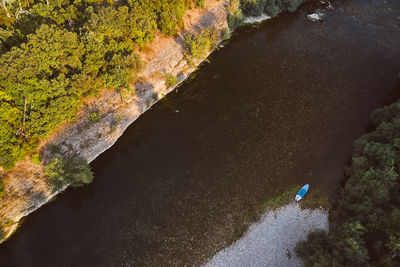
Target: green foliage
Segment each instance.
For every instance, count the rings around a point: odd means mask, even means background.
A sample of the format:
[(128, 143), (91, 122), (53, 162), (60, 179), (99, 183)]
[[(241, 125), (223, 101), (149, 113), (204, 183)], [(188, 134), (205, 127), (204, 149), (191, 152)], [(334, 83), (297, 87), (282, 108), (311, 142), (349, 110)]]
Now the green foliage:
[(206, 29), (196, 34), (187, 34), (185, 38), (185, 44), (192, 57), (198, 59), (204, 59), (207, 55), (210, 50), (215, 44), (216, 36), (215, 38), (215, 33), (209, 29)]
[(94, 123), (95, 123), (99, 122), (102, 116), (102, 114), (100, 110), (95, 110), (97, 111), (92, 112), (91, 111), (88, 115), (89, 120)]
[(0, 240), (3, 240), (5, 237), (5, 233), (3, 229), (2, 225), (0, 225)]
[(76, 34), (50, 26), (44, 25), (34, 34), (28, 36), (28, 41), (19, 48), (14, 47), (7, 53), (0, 57), (0, 114), (0, 165), (10, 169), (14, 162), (25, 155), (26, 151), (36, 146), (39, 138), (45, 137), (63, 121), (73, 119), (79, 103), (76, 93), (71, 90), (71, 76), (82, 68), (81, 59), (84, 50), (82, 45), (80, 45)]
[(40, 155), (37, 153), (33, 153), (30, 157), (31, 161), (37, 164), (40, 164), (41, 160), (40, 159)]
[(169, 73), (167, 73), (165, 79), (165, 83), (168, 88), (173, 87), (177, 84), (178, 80), (177, 77), (176, 77)]
[(302, 256), (304, 266), (332, 266), (331, 263), (334, 262), (333, 256), (330, 248), (332, 245), (331, 240), (325, 231), (321, 230), (317, 230), (310, 233), (308, 236), (306, 241), (301, 241), (296, 245), (295, 251), (297, 255), (307, 255), (306, 257)]
[(4, 190), (5, 190), (4, 185), (4, 178), (5, 180), (6, 175), (1, 172), (0, 173), (0, 200), (1, 198), (4, 194), (5, 193)]
[(246, 16), (260, 16), (264, 12), (270, 16), (275, 17), (278, 13), (283, 12), (293, 12), (297, 9), (300, 4), (304, 2), (304, 0), (240, 0), (240, 7), (243, 12)]
[(240, 6), (244, 14), (248, 16), (260, 16), (263, 12), (265, 8), (267, 0), (240, 0)]
[(228, 15), (227, 19), (229, 28), (232, 30), (242, 25), (244, 21), (244, 16), (241, 9), (239, 8), (240, 4), (239, 0), (231, 0), (227, 7)]
[(376, 111), (372, 114), (372, 121), (376, 128), (371, 132), (364, 135), (356, 140), (351, 165), (347, 170), (348, 179), (338, 202), (338, 208), (331, 213), (331, 223), (329, 235), (323, 237), (320, 233), (310, 234), (306, 241), (299, 243), (297, 250), (298, 255), (302, 258), (306, 266), (317, 264), (324, 266), (342, 266), (346, 265), (353, 266), (364, 266), (368, 265), (383, 266), (400, 266), (400, 195), (400, 181), (399, 177), (400, 169), (400, 99), (393, 104)]
[(54, 190), (58, 190), (64, 186), (69, 184), (74, 187), (79, 187), (92, 182), (94, 177), (89, 165), (83, 158), (79, 157), (75, 157), (69, 160), (66, 159), (59, 155), (52, 159), (50, 163), (45, 167), (45, 176), (51, 183), (54, 187)]
[(231, 34), (229, 28), (226, 27), (222, 29), (221, 33), (221, 37), (223, 40), (228, 39), (230, 38)]

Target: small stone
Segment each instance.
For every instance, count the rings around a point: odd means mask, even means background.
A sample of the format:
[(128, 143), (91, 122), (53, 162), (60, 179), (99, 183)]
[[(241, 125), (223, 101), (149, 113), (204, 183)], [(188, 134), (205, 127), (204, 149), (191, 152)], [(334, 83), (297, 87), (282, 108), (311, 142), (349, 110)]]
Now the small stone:
[(313, 21), (318, 21), (323, 19), (324, 14), (319, 12), (317, 12), (315, 13), (309, 14), (307, 17), (308, 20)]

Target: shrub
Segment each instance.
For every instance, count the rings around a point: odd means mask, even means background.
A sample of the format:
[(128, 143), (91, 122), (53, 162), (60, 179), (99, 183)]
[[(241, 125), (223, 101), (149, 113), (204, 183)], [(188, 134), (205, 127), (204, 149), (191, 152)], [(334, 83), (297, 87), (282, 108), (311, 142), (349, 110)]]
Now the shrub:
[(247, 16), (260, 16), (264, 12), (270, 16), (275, 17), (278, 13), (288, 11), (293, 12), (297, 9), (300, 4), (304, 2), (304, 0), (240, 0), (240, 7), (243, 12)]
[(231, 35), (229, 28), (226, 27), (222, 29), (221, 34), (221, 38), (224, 40), (229, 39)]
[(37, 153), (33, 153), (30, 157), (31, 161), (37, 164), (40, 164), (41, 160), (40, 159), (40, 155)]
[(178, 81), (177, 77), (176, 77), (169, 73), (167, 73), (165, 79), (165, 83), (168, 88), (173, 87), (178, 83)]
[(3, 240), (5, 237), (5, 233), (3, 229), (2, 225), (0, 225), (0, 240)]
[(4, 191), (5, 187), (4, 189), (4, 184), (3, 179), (4, 181), (4, 175), (1, 175), (0, 173), (0, 199), (4, 194), (5, 193)]
[(51, 183), (54, 187), (54, 190), (58, 190), (64, 186), (69, 184), (74, 187), (79, 187), (92, 182), (94, 177), (89, 165), (86, 160), (80, 157), (75, 157), (69, 160), (67, 160), (60, 155), (58, 155), (52, 159), (50, 163), (45, 167), (45, 176)]
[(211, 29), (205, 29), (199, 33), (195, 34), (190, 34), (186, 35), (185, 42), (185, 44), (187, 48), (192, 56), (193, 57), (197, 59), (204, 59), (213, 46), (215, 42), (215, 32), (210, 30)]
[(260, 16), (263, 12), (266, 5), (267, 0), (241, 0), (240, 2), (240, 6), (244, 14), (248, 16)]
[(97, 110), (88, 114), (88, 117), (91, 122), (95, 123), (99, 122), (102, 116), (102, 114), (100, 110)]
[(228, 27), (232, 30), (242, 25), (244, 20), (244, 17), (242, 11), (239, 7), (239, 0), (232, 0), (228, 5), (227, 7), (228, 15), (227, 19), (228, 23)]

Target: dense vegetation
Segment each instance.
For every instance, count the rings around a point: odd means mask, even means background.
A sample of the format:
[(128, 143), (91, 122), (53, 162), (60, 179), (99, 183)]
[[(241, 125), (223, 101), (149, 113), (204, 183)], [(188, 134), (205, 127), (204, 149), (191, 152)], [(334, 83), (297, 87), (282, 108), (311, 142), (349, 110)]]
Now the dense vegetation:
[(204, 0), (129, 0), (125, 1), (99, 0), (6, 0), (0, 2), (0, 165), (10, 170), (17, 160), (34, 151), (40, 140), (48, 135), (62, 122), (76, 120), (76, 111), (80, 109), (82, 97), (96, 95), (102, 87), (123, 88), (133, 81), (135, 73), (140, 70), (141, 62), (135, 51), (153, 39), (157, 31), (170, 36), (175, 34), (183, 25), (182, 18), (187, 8), (204, 6)]
[(196, 59), (204, 59), (207, 55), (209, 51), (213, 48), (216, 42), (216, 32), (209, 29), (205, 29), (200, 32), (195, 34), (190, 34), (192, 33), (187, 34), (185, 38), (185, 44), (187, 49), (192, 57)]
[(260, 16), (263, 12), (272, 17), (276, 16), (278, 13), (287, 11), (290, 12), (296, 11), (297, 7), (305, 0), (240, 0), (241, 9), (245, 15), (254, 16)]
[(227, 7), (228, 13), (228, 24), (230, 29), (234, 29), (242, 25), (244, 21), (245, 16), (259, 16), (264, 13), (272, 17), (276, 16), (282, 12), (293, 12), (297, 9), (299, 5), (303, 3), (306, 0), (231, 0)]
[(74, 187), (79, 187), (92, 182), (93, 180), (93, 174), (90, 167), (84, 159), (80, 157), (75, 157), (71, 159), (66, 159), (60, 155), (58, 155), (51, 160), (51, 161), (45, 168), (45, 176), (54, 187), (54, 190), (57, 190), (68, 184)]
[(337, 209), (332, 212), (329, 235), (322, 231), (311, 233), (306, 241), (299, 243), (297, 247), (297, 253), (303, 260), (306, 266), (400, 266), (400, 180), (399, 176), (400, 170), (400, 100), (393, 104), (372, 113), (372, 120), (375, 130), (356, 140), (351, 166), (347, 170), (348, 177), (338, 203)]

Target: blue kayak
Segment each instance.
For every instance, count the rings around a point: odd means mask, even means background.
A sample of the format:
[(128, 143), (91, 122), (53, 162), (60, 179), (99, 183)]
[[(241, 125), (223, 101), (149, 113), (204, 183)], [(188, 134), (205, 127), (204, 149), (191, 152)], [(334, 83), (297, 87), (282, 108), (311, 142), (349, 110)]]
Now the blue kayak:
[(307, 184), (303, 186), (298, 192), (295, 198), (296, 201), (299, 201), (305, 196), (309, 189), (309, 184)]

